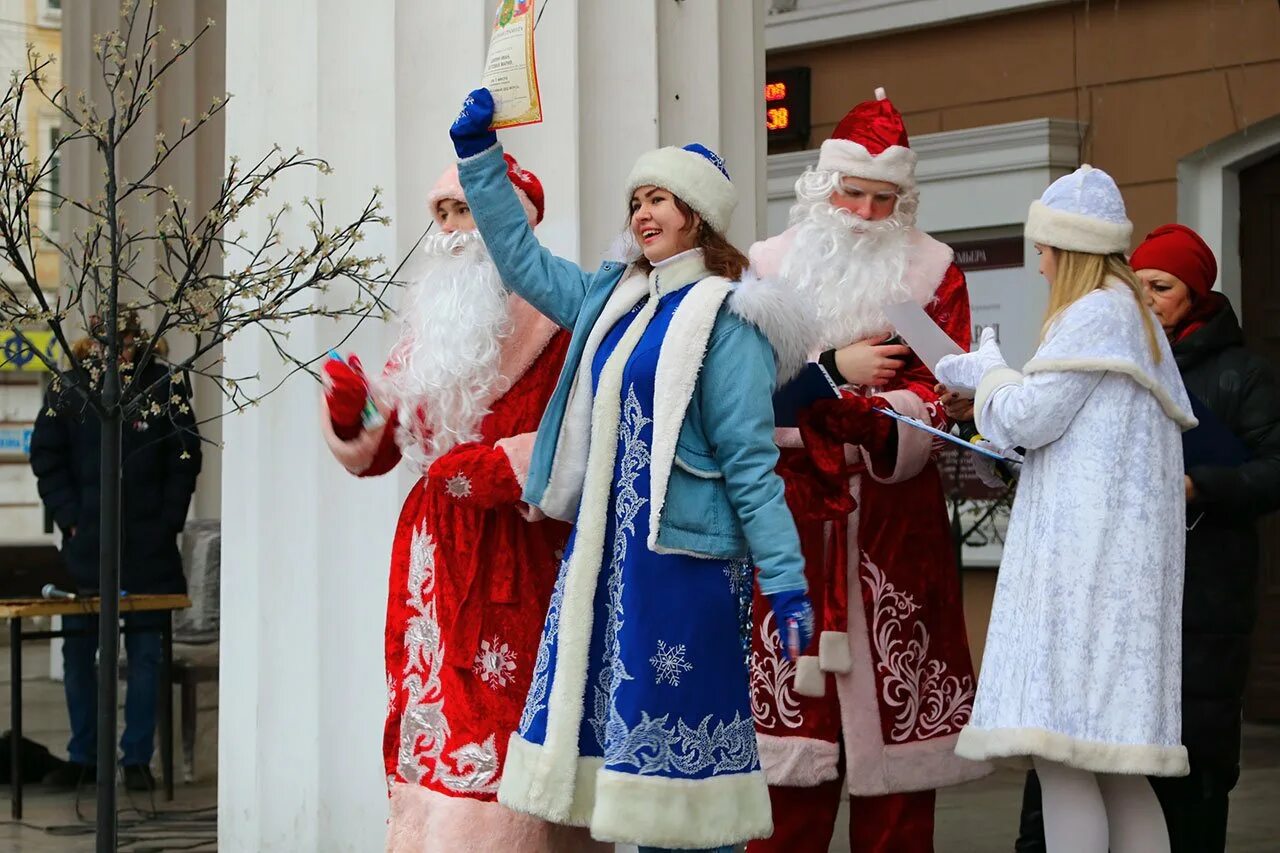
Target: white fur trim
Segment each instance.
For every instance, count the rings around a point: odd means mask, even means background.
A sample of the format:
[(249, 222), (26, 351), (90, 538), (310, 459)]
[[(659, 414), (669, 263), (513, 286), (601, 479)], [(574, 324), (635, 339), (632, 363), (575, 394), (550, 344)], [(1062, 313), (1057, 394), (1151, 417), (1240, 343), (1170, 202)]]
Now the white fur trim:
[(871, 180), (891, 182), (901, 188), (911, 188), (916, 185), (915, 174), (917, 156), (912, 149), (898, 145), (890, 146), (877, 156), (872, 156), (863, 145), (850, 140), (829, 139), (822, 143), (817, 168), (821, 170), (838, 172), (843, 175)]
[(596, 807), (592, 817), (592, 835), (598, 839), (649, 846), (689, 849), (713, 848), (768, 837), (774, 832), (767, 786), (763, 771), (724, 775), (698, 780), (680, 780), (606, 770), (597, 773)]
[(839, 778), (839, 745), (834, 742), (798, 736), (780, 736), (758, 733), (757, 738), (761, 763), (770, 786), (811, 787)]
[(754, 269), (749, 268), (729, 299), (729, 310), (761, 331), (773, 346), (777, 359), (778, 384), (782, 384), (794, 377), (806, 363), (814, 326), (814, 322), (803, 301), (777, 278), (757, 275)]
[(1166, 387), (1132, 362), (1124, 359), (1084, 358), (1080, 359), (1033, 359), (1023, 367), (1023, 374), (1042, 372), (1112, 372), (1127, 375), (1156, 397), (1164, 413), (1186, 431), (1197, 426), (1198, 422), (1189, 410), (1183, 410), (1173, 399)]
[(736, 188), (720, 170), (703, 156), (677, 147), (665, 147), (642, 154), (633, 168), (626, 185), (627, 202), (637, 187), (650, 185), (661, 187), (673, 193), (700, 215), (713, 230), (722, 234), (727, 230), (738, 200)]
[(819, 638), (819, 653), (818, 658), (822, 671), (830, 673), (848, 673), (852, 668), (852, 657), (849, 647), (849, 638), (847, 632), (841, 631), (822, 631)]
[(1066, 250), (1104, 255), (1127, 252), (1131, 241), (1133, 227), (1131, 222), (1115, 223), (1083, 215), (1051, 208), (1037, 200), (1031, 203), (1024, 231), (1026, 238), (1036, 243)]
[(613, 846), (595, 841), (581, 828), (552, 824), (531, 816), (516, 813), (497, 803), (468, 797), (446, 795), (418, 785), (398, 783), (392, 785), (390, 793), (390, 813), (386, 841), (386, 853), (491, 853), (495, 851), (515, 851), (533, 853), (611, 853)]
[(731, 283), (723, 278), (712, 276), (699, 281), (685, 296), (672, 317), (658, 357), (653, 387), (661, 391), (654, 394), (653, 437), (651, 450), (650, 525), (646, 546), (656, 551), (661, 518), (680, 431), (695, 388), (719, 309), (730, 292)]
[[(354, 438), (349, 441), (342, 441), (334, 432), (331, 419), (323, 397), (321, 397), (321, 413), (320, 422), (322, 435), (334, 458), (351, 474), (359, 476), (369, 469), (381, 444), (386, 427), (386, 423), (373, 430), (363, 430)], [(390, 410), (383, 411), (383, 407), (379, 405), (380, 412), (386, 417)]]
[(956, 747), (956, 753), (964, 757), (983, 760), (1016, 757), (1037, 757), (1096, 773), (1174, 777), (1187, 775), (1189, 767), (1187, 749), (1181, 745), (1116, 744), (1079, 739), (1060, 733), (1037, 728), (983, 729), (970, 725), (962, 729)]
[[(498, 799), (505, 807), (528, 815), (543, 816), (540, 799), (533, 794), (540, 783), (540, 769), (547, 759), (545, 749), (522, 739), (517, 733), (512, 733), (508, 743), (508, 752), (499, 786)], [(579, 757), (576, 762), (573, 784), (573, 804), (566, 818), (558, 822), (571, 826), (589, 827), (595, 798), (596, 773), (603, 767), (603, 759), (596, 757)]]
[[(897, 421), (897, 452), (893, 470), (886, 476), (880, 476), (873, 466), (871, 454), (859, 446), (861, 458), (869, 475), (877, 482), (885, 484), (901, 483), (914, 477), (923, 470), (932, 457), (933, 439), (927, 432)], [(923, 400), (913, 392), (904, 389), (887, 392), (882, 395), (895, 412), (929, 424), (928, 411)]]
[(592, 405), (594, 397), (592, 391), (591, 368), (601, 341), (616, 322), (634, 307), (648, 291), (648, 279), (638, 271), (623, 278), (613, 291), (588, 337), (571, 390), (557, 440), (555, 453), (547, 484), (538, 508), (548, 516), (572, 523), (576, 518), (581, 498), (591, 442)]
[[(988, 370), (983, 376), (976, 391), (974, 401), (975, 420), (981, 420), (986, 404), (995, 391), (1003, 387), (1022, 384), (1023, 374), (1015, 369), (1005, 366)], [(982, 426), (978, 423), (978, 428), (981, 433)]]
[[(427, 204), (429, 212), (438, 225), (443, 224), (438, 205), (447, 198), (466, 204), (467, 200), (459, 178), (458, 165), (454, 164), (442, 174), (437, 183), (427, 195)], [(520, 187), (511, 184), (526, 214), (530, 225), (536, 225), (538, 218), (536, 207)]]
[[(579, 730), (584, 710), (590, 640), (593, 626), (593, 602), (603, 561), (605, 531), (621, 415), (622, 377), (627, 360), (656, 312), (659, 300), (650, 298), (631, 323), (600, 372), (597, 395), (591, 404), (589, 437), (582, 437), (588, 446), (585, 475), (580, 483), (582, 497), (575, 530), (575, 545), (567, 569), (552, 688), (548, 701), (546, 733), (536, 772), (532, 774), (526, 796), (532, 813), (556, 822), (568, 822), (575, 806), (575, 776), (577, 771)], [(606, 330), (614, 324), (600, 320), (592, 334), (603, 325)], [(592, 357), (584, 354), (584, 364), (589, 371)], [(591, 388), (589, 374), (584, 387)], [(544, 501), (542, 508), (550, 514)]]
[(827, 675), (821, 667), (819, 657), (810, 655), (802, 655), (796, 661), (794, 677), (794, 688), (797, 694), (814, 698), (821, 698), (825, 696)]

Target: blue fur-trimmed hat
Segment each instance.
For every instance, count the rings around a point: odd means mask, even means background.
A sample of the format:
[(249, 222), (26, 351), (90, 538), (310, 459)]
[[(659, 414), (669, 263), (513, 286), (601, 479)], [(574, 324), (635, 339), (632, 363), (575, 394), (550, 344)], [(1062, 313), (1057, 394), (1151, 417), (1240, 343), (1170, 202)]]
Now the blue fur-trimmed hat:
[(627, 182), (626, 192), (628, 201), (637, 187), (650, 185), (664, 188), (675, 195), (701, 216), (712, 229), (722, 234), (727, 230), (738, 201), (737, 191), (730, 179), (722, 158), (707, 147), (696, 142), (682, 147), (666, 147), (648, 152), (638, 159)]

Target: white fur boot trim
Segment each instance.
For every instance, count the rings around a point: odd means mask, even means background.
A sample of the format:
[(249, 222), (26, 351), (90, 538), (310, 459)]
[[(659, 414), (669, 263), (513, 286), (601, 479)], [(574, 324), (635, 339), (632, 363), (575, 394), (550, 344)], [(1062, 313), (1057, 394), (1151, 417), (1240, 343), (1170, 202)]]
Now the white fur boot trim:
[(824, 696), (827, 676), (821, 666), (819, 656), (802, 656), (797, 659), (795, 671), (794, 686), (796, 693), (807, 697), (820, 698)]
[(852, 668), (852, 657), (849, 646), (849, 638), (847, 632), (837, 631), (823, 631), (819, 638), (819, 660), (821, 669), (825, 672), (832, 673), (849, 673)]
[(646, 846), (699, 849), (716, 847), (769, 837), (773, 831), (767, 785), (763, 771), (717, 776), (700, 780), (685, 780), (601, 770), (597, 776), (596, 806), (591, 827), (593, 837), (602, 840)]

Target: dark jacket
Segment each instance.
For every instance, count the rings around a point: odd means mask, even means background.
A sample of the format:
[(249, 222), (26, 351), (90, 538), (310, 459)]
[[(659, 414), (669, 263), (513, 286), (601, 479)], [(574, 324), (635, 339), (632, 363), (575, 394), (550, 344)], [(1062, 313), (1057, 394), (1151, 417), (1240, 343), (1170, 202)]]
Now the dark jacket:
[[(122, 439), (122, 540), (121, 589), (130, 593), (184, 593), (186, 585), (176, 538), (183, 526), (201, 464), (200, 443), (193, 415), (177, 410), (187, 399), (181, 383), (170, 386), (166, 369), (153, 363), (141, 371), (139, 387), (153, 387), (180, 396), (171, 413), (125, 420)], [(98, 590), (100, 482), (100, 423), (95, 413), (68, 395), (50, 395), (35, 423), (30, 446), (30, 459), (40, 496), (64, 534), (62, 553), (70, 572), (83, 590)]]
[(1187, 508), (1186, 576), (1184, 594), (1183, 733), (1193, 761), (1232, 773), (1239, 764), (1240, 718), (1250, 652), (1250, 635), (1256, 618), (1259, 544), (1255, 523), (1260, 516), (1280, 509), (1280, 387), (1269, 365), (1245, 349), (1242, 330), (1226, 298), (1217, 295), (1223, 306), (1205, 325), (1173, 344), (1173, 351), (1188, 392), (1199, 400), (1250, 449), (1250, 461), (1237, 467), (1191, 467), (1188, 471), (1198, 497)]

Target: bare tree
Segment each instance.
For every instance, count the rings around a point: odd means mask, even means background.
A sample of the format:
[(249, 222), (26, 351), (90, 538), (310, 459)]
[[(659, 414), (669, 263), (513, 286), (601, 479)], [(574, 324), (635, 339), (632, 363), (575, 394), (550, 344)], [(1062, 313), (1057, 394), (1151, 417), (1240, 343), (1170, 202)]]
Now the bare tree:
[[(188, 398), (176, 388), (190, 373), (207, 377), (224, 397), (226, 410), (240, 411), (276, 388), (257, 389), (256, 376), (226, 376), (221, 347), (234, 336), (251, 331), (267, 336), (293, 376), (322, 354), (290, 351), (289, 322), (318, 316), (355, 321), (384, 312), (382, 297), (395, 278), (383, 259), (360, 252), (365, 229), (388, 224), (376, 187), (354, 220), (335, 223), (323, 199), (302, 199), (295, 211), (287, 203), (269, 209), (261, 235), (252, 238), (236, 224), (250, 209), (267, 205), (272, 185), (286, 176), (309, 171), (329, 174), (328, 163), (297, 150), (290, 154), (278, 146), (253, 160), (230, 159), (211, 204), (199, 208), (161, 180), (165, 164), (227, 107), (228, 97), (216, 97), (203, 113), (183, 122), (173, 139), (157, 133), (153, 153), (135, 175), (122, 173), (120, 152), (127, 141), (136, 146), (141, 118), (155, 105), (159, 86), (171, 69), (188, 57), (213, 24), (211, 20), (189, 39), (165, 43), (155, 0), (124, 0), (118, 29), (94, 37), (94, 75), (100, 74), (106, 100), (50, 86), (47, 73), (54, 59), (28, 49), (28, 71), (14, 76), (0, 104), (0, 259), (13, 268), (0, 282), (0, 329), (14, 332), (53, 375), (52, 390), (101, 422), (100, 652), (98, 768), (115, 766), (122, 423), (156, 418), (193, 426)], [(88, 146), (101, 172), (91, 198), (71, 198), (50, 180), (63, 149)], [(23, 130), (24, 105), (33, 98), (48, 102), (60, 114), (61, 134), (41, 160), (33, 158)], [(116, 849), (115, 785), (98, 785), (98, 851)], [(122, 365), (122, 333), (134, 312), (150, 317), (155, 331), (135, 342), (136, 357)], [(60, 255), (61, 281), (41, 281), (34, 258), (42, 248)], [(51, 330), (64, 357), (59, 359), (32, 345), (28, 333)], [(161, 341), (172, 332), (192, 342), (186, 355), (166, 358)], [(160, 380), (146, 380), (136, 367), (157, 360), (170, 364)], [(306, 237), (294, 246), (282, 235), (301, 216), (309, 223)], [(76, 227), (42, 228), (42, 210)], [(87, 352), (76, 353), (71, 343), (86, 330), (93, 341)]]

